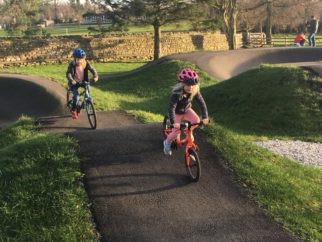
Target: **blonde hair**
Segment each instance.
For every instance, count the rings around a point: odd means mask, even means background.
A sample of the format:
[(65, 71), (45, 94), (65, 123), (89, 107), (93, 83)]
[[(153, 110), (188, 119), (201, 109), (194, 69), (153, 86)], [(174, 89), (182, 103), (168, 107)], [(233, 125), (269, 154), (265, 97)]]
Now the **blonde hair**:
[[(174, 87), (173, 85), (172, 92), (174, 94), (178, 94), (180, 97), (184, 95), (185, 94), (184, 89), (185, 84), (182, 82), (178, 82)], [(193, 85), (192, 93), (191, 94), (189, 99), (192, 100), (197, 93), (198, 93), (200, 89), (199, 84), (195, 85)]]
[[(86, 64), (86, 59), (84, 58), (77, 58), (80, 59), (81, 66), (85, 69), (87, 62)], [(76, 59), (75, 57), (73, 61), (74, 65), (76, 65)]]

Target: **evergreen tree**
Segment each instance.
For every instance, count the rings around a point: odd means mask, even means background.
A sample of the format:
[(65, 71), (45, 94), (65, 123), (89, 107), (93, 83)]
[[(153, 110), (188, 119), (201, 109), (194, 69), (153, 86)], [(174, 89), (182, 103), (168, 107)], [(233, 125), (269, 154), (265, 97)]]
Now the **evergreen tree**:
[(187, 9), (188, 3), (184, 0), (126, 0), (122, 1), (104, 0), (91, 0), (96, 4), (113, 9), (114, 12), (119, 14), (119, 15), (137, 23), (143, 23), (148, 24), (153, 26), (154, 30), (154, 60), (159, 59), (161, 52), (161, 27), (166, 24), (180, 21), (189, 17), (187, 14)]

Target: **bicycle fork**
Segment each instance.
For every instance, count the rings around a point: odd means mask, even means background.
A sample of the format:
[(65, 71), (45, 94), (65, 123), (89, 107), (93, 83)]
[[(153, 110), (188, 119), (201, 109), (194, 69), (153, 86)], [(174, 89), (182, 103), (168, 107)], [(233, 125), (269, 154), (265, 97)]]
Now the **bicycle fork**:
[(189, 150), (192, 149), (196, 151), (198, 148), (198, 146), (196, 144), (192, 143), (191, 144), (187, 144), (185, 149), (185, 153), (186, 167), (189, 167), (190, 165), (190, 155)]

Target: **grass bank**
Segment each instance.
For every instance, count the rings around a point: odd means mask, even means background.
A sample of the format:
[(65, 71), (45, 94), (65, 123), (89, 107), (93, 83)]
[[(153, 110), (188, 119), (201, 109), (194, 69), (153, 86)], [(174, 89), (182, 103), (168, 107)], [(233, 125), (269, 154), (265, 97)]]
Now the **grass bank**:
[[(65, 86), (67, 85), (66, 77), (66, 73), (68, 65), (68, 63), (64, 64), (56, 64), (36, 66), (20, 67), (12, 67), (4, 68), (0, 69), (0, 72), (5, 73), (10, 73), (23, 74), (41, 76), (55, 81)], [(108, 75), (111, 75), (125, 72), (133, 70), (140, 67), (146, 63), (141, 62), (133, 63), (94, 63), (90, 61), (90, 62), (99, 74), (100, 79), (109, 80)]]
[[(52, 36), (61, 36), (84, 35), (94, 35), (98, 33), (92, 33), (87, 29), (90, 27), (97, 29), (101, 27), (107, 28), (111, 26), (110, 24), (105, 24), (100, 26), (92, 24), (91, 25), (85, 24), (78, 24), (72, 23), (74, 24), (58, 24), (44, 28), (44, 30)], [(167, 24), (162, 27), (162, 31), (185, 31), (192, 30), (192, 24), (187, 21), (181, 21), (180, 23), (172, 24)], [(128, 31), (123, 31), (125, 32), (120, 31), (112, 32), (113, 33), (120, 33), (118, 34), (127, 33), (149, 32), (153, 33), (153, 25), (142, 25), (128, 24)], [(0, 37), (8, 37), (8, 35), (4, 29), (0, 29)]]
[(14, 125), (0, 132), (0, 186), (1, 190), (0, 197), (0, 241), (99, 241), (91, 220), (91, 216), (87, 206), (87, 198), (81, 182), (82, 176), (79, 166), (79, 160), (76, 154), (77, 144), (71, 139), (64, 136), (37, 132), (32, 119), (23, 118)]
[[(319, 80), (311, 80), (307, 72), (296, 68), (264, 66), (256, 70), (252, 70), (229, 80), (218, 83), (193, 65), (183, 61), (169, 61), (146, 69), (138, 73), (120, 78), (103, 78), (92, 88), (92, 92), (96, 107), (100, 110), (110, 110), (121, 109), (131, 113), (144, 122), (160, 122), (166, 110), (171, 87), (175, 84), (176, 75), (181, 67), (191, 67), (197, 69), (201, 77), (201, 88), (208, 105), (209, 113), (213, 121), (206, 130), (210, 141), (227, 161), (243, 184), (249, 191), (250, 196), (274, 218), (295, 234), (307, 241), (322, 241), (322, 170), (308, 166), (301, 165), (296, 162), (274, 154), (253, 144), (253, 140), (277, 138), (322, 141), (321, 135), (322, 99)], [(19, 72), (30, 71), (20, 67)]]
[(318, 141), (322, 142), (322, 82), (312, 77), (308, 72), (298, 68), (292, 67), (279, 67), (267, 65), (263, 65), (259, 69), (249, 71), (231, 79), (217, 84), (210, 87), (205, 90), (205, 94), (212, 110), (213, 110), (217, 122), (228, 129), (245, 135), (258, 137), (261, 136), (265, 139), (265, 137), (283, 139), (296, 139)]

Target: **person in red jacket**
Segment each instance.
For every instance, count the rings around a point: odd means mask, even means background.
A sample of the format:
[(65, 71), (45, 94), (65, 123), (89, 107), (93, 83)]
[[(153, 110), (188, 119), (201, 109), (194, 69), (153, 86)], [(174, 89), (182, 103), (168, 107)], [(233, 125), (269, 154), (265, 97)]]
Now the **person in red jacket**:
[(299, 33), (295, 38), (294, 41), (294, 45), (299, 47), (304, 46), (304, 44), (306, 40), (305, 36), (303, 32)]

